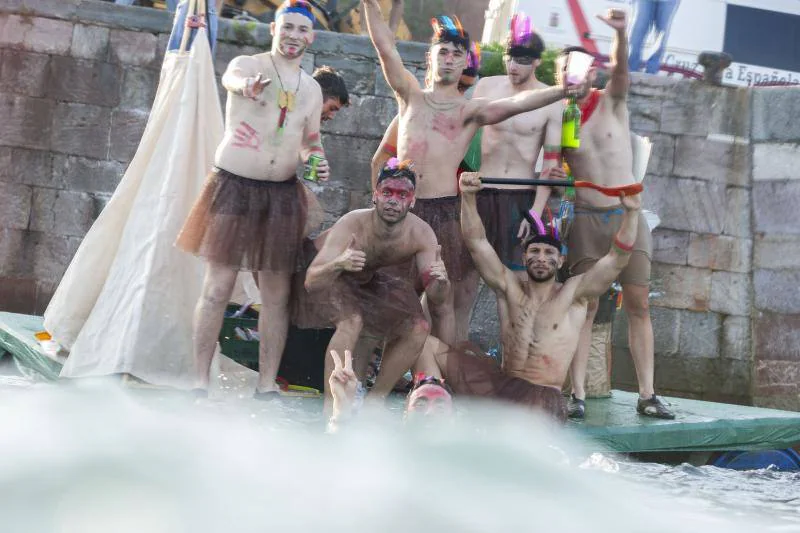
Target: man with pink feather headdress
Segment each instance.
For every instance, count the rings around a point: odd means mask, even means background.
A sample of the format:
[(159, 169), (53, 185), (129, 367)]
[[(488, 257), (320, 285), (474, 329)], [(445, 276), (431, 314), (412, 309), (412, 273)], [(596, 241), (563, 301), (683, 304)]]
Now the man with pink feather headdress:
[[(544, 148), (542, 178), (567, 179), (561, 167), (561, 125), (563, 104), (559, 101), (545, 107), (519, 114), (502, 122), (484, 127), (482, 136), (480, 173), (484, 176), (518, 179), (530, 179), (535, 177), (535, 167), (540, 151)], [(478, 208), (487, 230), (487, 237), (506, 266), (513, 270), (524, 271), (521, 244), (530, 234), (530, 223), (522, 214), (532, 209), (541, 216), (550, 195), (550, 188), (545, 186), (534, 187), (522, 185), (506, 185), (483, 189), (479, 195)], [(532, 26), (531, 19), (523, 13), (515, 13), (511, 19), (509, 36), (505, 46), (503, 58), (507, 75), (482, 78), (475, 90), (475, 97), (500, 98), (512, 97), (524, 91), (549, 87), (536, 78), (535, 72), (540, 63), (545, 44)]]
[(441, 253), (454, 290), (450, 294), (455, 316), (455, 330), (433, 317), (432, 330), (438, 337), (450, 341), (466, 339), (471, 311), (477, 290), (479, 277), (461, 235), (459, 220), (459, 202), (456, 175), (460, 163), (474, 134), (480, 126), (497, 123), (517, 114), (548, 105), (565, 97), (579, 92), (579, 86), (558, 87), (525, 91), (513, 97), (494, 100), (486, 98), (467, 99), (458, 91), (458, 83), (467, 62), (470, 39), (457, 20), (443, 15), (433, 19), (433, 37), (428, 54), (431, 85), (423, 89), (413, 74), (406, 69), (398, 52), (392, 32), (383, 20), (377, 0), (362, 0), (370, 37), (377, 51), (386, 80), (395, 93), (399, 108), (399, 130), (397, 151), (400, 159), (412, 159), (418, 175), (417, 202), (413, 212), (431, 226), (443, 248)]
[(586, 319), (586, 311), (589, 301), (601, 295), (628, 263), (637, 234), (641, 202), (639, 195), (621, 196), (621, 204), (624, 211), (619, 229), (605, 255), (585, 273), (571, 278), (562, 284), (556, 281), (556, 273), (565, 260), (556, 226), (543, 223), (541, 218), (534, 212), (531, 233), (524, 243), (524, 257), (526, 272), (524, 278), (504, 265), (489, 242), (478, 212), (476, 199), (482, 186), (479, 174), (466, 172), (461, 175), (461, 224), (465, 242), (484, 281), (496, 293), (499, 304), (507, 311), (501, 317), (502, 364), (498, 365), (495, 360), (468, 346), (450, 346), (433, 337), (428, 338), (414, 371), (444, 378), (457, 396), (471, 396), (506, 401), (542, 411), (557, 420), (564, 421), (567, 415), (567, 406), (561, 390), (578, 342), (578, 334)]

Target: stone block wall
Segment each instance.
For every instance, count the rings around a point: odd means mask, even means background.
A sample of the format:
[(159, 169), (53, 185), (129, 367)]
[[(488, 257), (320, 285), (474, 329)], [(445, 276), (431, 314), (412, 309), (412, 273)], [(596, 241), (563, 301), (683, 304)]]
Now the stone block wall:
[[(0, 306), (2, 310), (27, 313), (42, 313), (82, 238), (109, 199), (136, 150), (148, 118), (172, 22), (168, 12), (136, 7), (125, 7), (95, 0), (14, 0), (0, 4), (0, 160)], [(333, 180), (315, 189), (327, 208), (329, 223), (348, 210), (366, 205), (369, 198), (369, 163), (385, 128), (397, 110), (394, 98), (384, 80), (371, 43), (363, 37), (320, 32), (302, 66), (310, 73), (316, 66), (328, 64), (343, 73), (352, 96), (351, 106), (325, 125), (322, 137), (330, 155)], [(244, 25), (221, 19), (214, 67), (219, 78), (233, 56), (261, 52), (271, 44), (267, 25)], [(423, 75), (425, 46), (403, 42), (400, 47), (410, 69)], [(219, 92), (224, 104), (224, 89)]]
[[(800, 308), (800, 258), (797, 254), (800, 226), (793, 210), (799, 204), (797, 180), (792, 171), (800, 161), (800, 125), (788, 117), (800, 110), (800, 89), (756, 89), (711, 87), (695, 82), (685, 82), (640, 75), (634, 78), (630, 100), (632, 129), (657, 143), (646, 180), (645, 206), (660, 215), (662, 223), (654, 232), (653, 280), (651, 306), (656, 348), (656, 389), (668, 394), (800, 410), (800, 323), (797, 319)], [(614, 323), (614, 385), (635, 390), (636, 380), (627, 342), (627, 321), (623, 311)]]
[(753, 212), (753, 312), (752, 337), (755, 356), (753, 381), (753, 399), (757, 405), (800, 410), (800, 214), (800, 123), (796, 120), (800, 113), (800, 92), (796, 89), (762, 89), (754, 92), (752, 140), (753, 144), (752, 202)]
[[(652, 316), (655, 330), (657, 390), (667, 394), (800, 409), (800, 225), (793, 209), (800, 204), (800, 182), (792, 172), (800, 162), (800, 89), (726, 89), (670, 78), (634, 75), (629, 101), (631, 129), (652, 139), (654, 148), (646, 181), (645, 205), (663, 219), (654, 236)], [(93, 0), (9, 0), (0, 6), (0, 153), (0, 310), (41, 314), (84, 235), (113, 192), (136, 149), (148, 117), (171, 24), (169, 13)], [(302, 65), (307, 71), (326, 63), (341, 71), (352, 94), (351, 107), (323, 126), (323, 138), (333, 169), (332, 181), (314, 188), (327, 209), (328, 224), (348, 210), (369, 204), (369, 161), (396, 107), (367, 37), (320, 32)], [(269, 44), (269, 30), (264, 24), (245, 26), (222, 20), (215, 62), (218, 77), (233, 56), (265, 50)], [(617, 314), (614, 331), (614, 385), (635, 390), (636, 383), (627, 343), (627, 321), (623, 311)], [(498, 344), (494, 297), (483, 287), (472, 325), (473, 337), (487, 349)], [(401, 42), (398, 46), (407, 66), (421, 79), (424, 75), (425, 45)]]

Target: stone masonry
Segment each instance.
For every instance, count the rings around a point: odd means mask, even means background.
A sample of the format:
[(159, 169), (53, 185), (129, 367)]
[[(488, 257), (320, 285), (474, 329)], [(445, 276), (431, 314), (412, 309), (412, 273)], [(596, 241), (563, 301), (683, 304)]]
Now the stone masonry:
[[(694, 82), (635, 75), (629, 101), (632, 130), (650, 137), (655, 145), (647, 179), (645, 205), (663, 219), (654, 236), (652, 315), (655, 329), (657, 389), (664, 394), (800, 409), (800, 225), (792, 210), (800, 204), (800, 182), (792, 170), (800, 167), (800, 89), (738, 89), (713, 87)], [(171, 21), (168, 13), (92, 0), (7, 0), (0, 5), (0, 266), (0, 310), (41, 314), (82, 238), (108, 200), (136, 150), (154, 96)], [(326, 63), (343, 73), (352, 95), (352, 105), (323, 127), (323, 138), (333, 171), (332, 181), (314, 188), (327, 210), (327, 224), (348, 210), (369, 205), (369, 161), (396, 107), (367, 37), (320, 32), (303, 65), (308, 70)], [(269, 46), (269, 29), (261, 24), (243, 25), (222, 19), (215, 65), (218, 76), (232, 57), (263, 50)], [(624, 312), (619, 312), (614, 327), (614, 386), (635, 390), (635, 377), (629, 355)], [(484, 287), (473, 321), (473, 337), (487, 349), (498, 345), (495, 303)], [(425, 45), (401, 42), (398, 47), (408, 67), (421, 79), (424, 73)]]

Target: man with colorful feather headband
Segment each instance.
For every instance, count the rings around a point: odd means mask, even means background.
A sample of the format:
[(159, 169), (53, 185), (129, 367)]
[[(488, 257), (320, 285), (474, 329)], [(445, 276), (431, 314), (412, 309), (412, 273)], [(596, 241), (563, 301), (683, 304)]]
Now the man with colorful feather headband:
[(306, 229), (309, 197), (296, 177), (297, 164), (315, 154), (322, 159), (317, 165), (317, 176), (327, 180), (329, 171), (320, 137), (320, 123), (323, 100), (319, 84), (301, 69), (303, 54), (313, 41), (314, 16), (306, 0), (288, 0), (280, 6), (270, 27), (273, 37), (271, 50), (260, 54), (236, 57), (229, 64), (221, 80), (228, 92), (224, 137), (216, 153), (212, 171), (177, 240), (178, 247), (207, 259), (207, 268), (202, 292), (195, 311), (194, 348), (196, 363), (196, 388), (201, 395), (207, 390), (211, 362), (223, 318), (238, 272), (244, 270), (257, 272), (263, 307), (259, 321), (259, 330), (266, 341), (260, 344), (257, 398), (271, 398), (279, 394), (275, 380), (288, 332), (290, 284)]
[(523, 92), (512, 98), (493, 100), (486, 98), (467, 99), (458, 91), (458, 82), (467, 63), (470, 40), (457, 19), (441, 16), (432, 21), (434, 33), (428, 54), (431, 85), (423, 90), (413, 74), (405, 68), (396, 47), (392, 32), (383, 20), (377, 0), (362, 0), (370, 37), (377, 51), (386, 80), (395, 93), (399, 108), (398, 157), (415, 161), (418, 178), (417, 203), (413, 212), (430, 224), (443, 247), (442, 255), (453, 285), (453, 303), (456, 319), (456, 331), (446, 331), (434, 321), (433, 331), (444, 340), (466, 339), (471, 311), (477, 289), (477, 273), (461, 236), (459, 224), (459, 205), (456, 173), (474, 135), (480, 126), (500, 122), (514, 115), (547, 105), (578, 92), (578, 87), (540, 89)]
[[(597, 16), (615, 32), (610, 55), (610, 78), (604, 90), (594, 89), (577, 99), (581, 110), (581, 146), (576, 149), (565, 149), (565, 158), (576, 180), (585, 180), (599, 185), (615, 187), (637, 183), (633, 171), (633, 157), (627, 100), (629, 83), (626, 17), (624, 10), (610, 9), (606, 16)], [(653, 330), (649, 309), (652, 239), (645, 217), (640, 214), (638, 235), (629, 264), (618, 278), (622, 286), (628, 324), (629, 346), (636, 370), (640, 396), (637, 405), (637, 412), (643, 416), (671, 419), (675, 416), (654, 393), (654, 349)], [(618, 200), (587, 188), (576, 189), (575, 216), (570, 229), (568, 241), (568, 265), (572, 274), (582, 274), (598, 262), (620, 226), (625, 211)], [(572, 394), (570, 417), (583, 419), (585, 408), (585, 381), (590, 347), (592, 323), (597, 312), (598, 300), (590, 301), (588, 316), (571, 370)], [(570, 47), (563, 51), (557, 63), (556, 74), (562, 84), (565, 76), (562, 66), (567, 65), (571, 52), (587, 52), (579, 47)], [(590, 82), (596, 76), (595, 69), (589, 71)]]
[(561, 242), (555, 224), (545, 224), (535, 211), (531, 215), (534, 222), (524, 245), (525, 279), (505, 266), (489, 241), (477, 209), (477, 197), (481, 189), (479, 174), (466, 172), (461, 175), (461, 224), (466, 244), (485, 283), (493, 289), (504, 312), (500, 314), (503, 355), (501, 366), (478, 350), (450, 346), (432, 337), (428, 339), (415, 369), (426, 374), (445, 378), (457, 397), (461, 395), (499, 399), (542, 410), (554, 418), (564, 421), (567, 415), (567, 406), (561, 390), (578, 342), (578, 335), (586, 319), (586, 311), (589, 301), (601, 295), (628, 263), (637, 235), (641, 201), (638, 195), (621, 198), (623, 213), (620, 227), (606, 254), (589, 270), (562, 283), (556, 282), (556, 274), (566, 259), (561, 255)]
[[(452, 329), (452, 308), (447, 303), (450, 287), (447, 272), (441, 259), (441, 249), (430, 226), (410, 212), (415, 202), (416, 176), (410, 161), (400, 162), (393, 157), (382, 170), (373, 197), (374, 208), (356, 210), (346, 214), (316, 240), (315, 246), (320, 248), (307, 270), (303, 284), (309, 293), (300, 297), (293, 313), (295, 324), (302, 328), (319, 328), (334, 325), (336, 329), (327, 349), (340, 353), (352, 352), (362, 333), (366, 331), (385, 342), (380, 372), (370, 394), (379, 398), (385, 397), (396, 383), (417, 359), (429, 332), (429, 327), (413, 285), (405, 275), (397, 276), (389, 267), (412, 262), (429, 301), (432, 318)], [(329, 384), (334, 360), (325, 358), (325, 383)], [(330, 390), (326, 388), (326, 405), (330, 399)]]
[[(371, 175), (372, 187), (374, 188), (377, 177), (388, 159), (397, 155), (397, 143), (399, 124), (399, 115), (396, 115), (385, 132), (380, 144), (373, 156), (371, 164)], [(462, 72), (461, 78), (458, 83), (458, 91), (464, 94), (473, 87), (478, 80), (481, 61), (481, 52), (479, 43), (473, 42), (467, 56), (467, 66)], [(477, 136), (477, 141), (474, 138), (473, 142), (478, 142), (476, 146), (479, 151), (479, 138), (481, 137)], [(461, 169), (465, 166), (462, 164)]]

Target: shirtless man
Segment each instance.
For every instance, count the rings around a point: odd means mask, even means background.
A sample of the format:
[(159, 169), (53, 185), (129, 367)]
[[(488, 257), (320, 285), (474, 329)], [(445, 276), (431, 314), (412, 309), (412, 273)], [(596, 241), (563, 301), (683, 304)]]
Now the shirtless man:
[[(558, 102), (546, 107), (520, 114), (499, 123), (483, 127), (480, 172), (482, 176), (531, 179), (535, 177), (535, 166), (540, 150), (544, 147), (542, 178), (547, 178), (552, 170), (556, 169), (555, 179), (566, 178), (560, 171), (562, 103)], [(505, 264), (513, 270), (525, 271), (520, 243), (529, 236), (530, 228), (529, 221), (520, 214), (532, 209), (541, 215), (550, 195), (550, 188), (542, 186), (535, 188), (521, 185), (506, 185), (483, 189), (478, 200), (478, 208), (487, 231), (487, 237)], [(540, 63), (545, 44), (539, 35), (531, 30), (530, 19), (519, 12), (512, 17), (511, 31), (505, 47), (504, 56), (507, 75), (484, 78), (476, 86), (475, 97), (500, 98), (511, 97), (523, 91), (548, 87), (536, 78), (535, 72)]]
[[(581, 145), (578, 149), (564, 149), (565, 157), (576, 180), (585, 180), (604, 186), (620, 186), (634, 183), (627, 97), (629, 80), (625, 11), (613, 9), (604, 17), (598, 16), (615, 31), (611, 54), (611, 76), (604, 91), (592, 90), (578, 102), (582, 110)], [(629, 345), (636, 370), (640, 396), (636, 409), (641, 415), (670, 419), (675, 416), (654, 394), (654, 342), (648, 302), (651, 262), (652, 239), (644, 216), (640, 214), (638, 235), (629, 265), (618, 277), (624, 291), (624, 302), (629, 323)], [(573, 274), (583, 274), (598, 261), (622, 222), (624, 210), (616, 199), (586, 188), (576, 189), (575, 217), (568, 235), (568, 265)], [(592, 326), (599, 300), (593, 299), (589, 304), (587, 317), (571, 370), (572, 394), (570, 417), (581, 419), (584, 415), (585, 383)], [(564, 50), (566, 54), (573, 50), (585, 51), (577, 47)], [(594, 78), (596, 72), (590, 71), (590, 79)]]
[[(369, 394), (381, 398), (386, 396), (398, 380), (416, 361), (430, 331), (411, 280), (390, 275), (384, 268), (414, 260), (429, 301), (432, 316), (441, 323), (453, 323), (452, 310), (447, 304), (450, 285), (434, 232), (424, 221), (409, 212), (415, 201), (416, 177), (408, 161), (399, 164), (394, 158), (381, 172), (376, 189), (373, 193), (373, 208), (356, 210), (345, 215), (320, 237), (325, 240), (306, 273), (305, 284), (314, 313), (337, 328), (326, 351), (352, 351), (363, 329), (386, 340), (379, 375)], [(326, 357), (324, 382), (327, 388), (333, 367), (331, 359)], [(327, 324), (302, 324), (321, 328)], [(326, 405), (330, 399), (330, 390), (326, 390)]]
[(275, 381), (288, 330), (288, 309), (291, 275), (295, 271), (306, 218), (306, 197), (295, 175), (299, 159), (306, 161), (312, 153), (324, 158), (317, 166), (319, 178), (327, 179), (329, 171), (319, 134), (322, 99), (320, 86), (299, 67), (304, 53), (312, 42), (314, 18), (305, 0), (290, 0), (281, 5), (271, 26), (273, 38), (271, 51), (253, 56), (240, 56), (231, 61), (221, 81), (228, 92), (225, 134), (215, 156), (215, 165), (177, 240), (178, 247), (207, 259), (208, 263), (201, 296), (195, 309), (194, 348), (196, 363), (196, 388), (200, 395), (207, 391), (210, 366), (225, 311), (239, 270), (257, 271), (262, 303), (258, 328), (265, 342), (260, 344), (259, 371), (256, 398), (267, 399), (279, 394)]
[(637, 234), (640, 211), (640, 196), (623, 197), (621, 201), (625, 212), (621, 219), (621, 224), (608, 253), (583, 274), (573, 277), (563, 284), (556, 283), (555, 275), (565, 260), (561, 253), (561, 243), (549, 227), (533, 228), (524, 249), (527, 275), (525, 280), (504, 265), (488, 241), (477, 208), (476, 197), (482, 186), (477, 173), (463, 173), (461, 177), (461, 222), (465, 240), (482, 278), (495, 292), (507, 312), (501, 319), (502, 367), (498, 367), (493, 359), (462, 349), (452, 349), (431, 336), (415, 369), (429, 375), (442, 376), (456, 394), (497, 398), (541, 409), (560, 420), (565, 420), (567, 412), (561, 390), (578, 342), (578, 335), (586, 319), (588, 302), (602, 294), (628, 263)]
[[(371, 161), (371, 185), (374, 190), (377, 177), (386, 162), (389, 158), (397, 156), (397, 142), (399, 126), (399, 116), (396, 115), (386, 130), (382, 139)], [(467, 66), (462, 72), (458, 85), (458, 89), (461, 94), (465, 94), (470, 88), (474, 86), (477, 80), (480, 63), (480, 50), (477, 43), (473, 43), (467, 59)]]
[(458, 90), (458, 82), (465, 65), (471, 41), (458, 22), (446, 17), (434, 18), (434, 31), (429, 56), (432, 85), (423, 90), (412, 73), (405, 69), (390, 29), (383, 20), (377, 0), (362, 0), (370, 36), (378, 54), (386, 80), (395, 93), (399, 108), (398, 157), (415, 161), (419, 184), (417, 204), (413, 212), (430, 224), (443, 248), (443, 259), (453, 285), (456, 334), (445, 336), (434, 320), (432, 327), (440, 339), (453, 341), (467, 338), (470, 313), (477, 289), (477, 273), (461, 236), (459, 225), (458, 189), (456, 171), (478, 127), (503, 121), (514, 115), (548, 105), (568, 95), (577, 94), (581, 87), (556, 87), (521, 92), (513, 97), (496, 100), (481, 98), (466, 99)]

